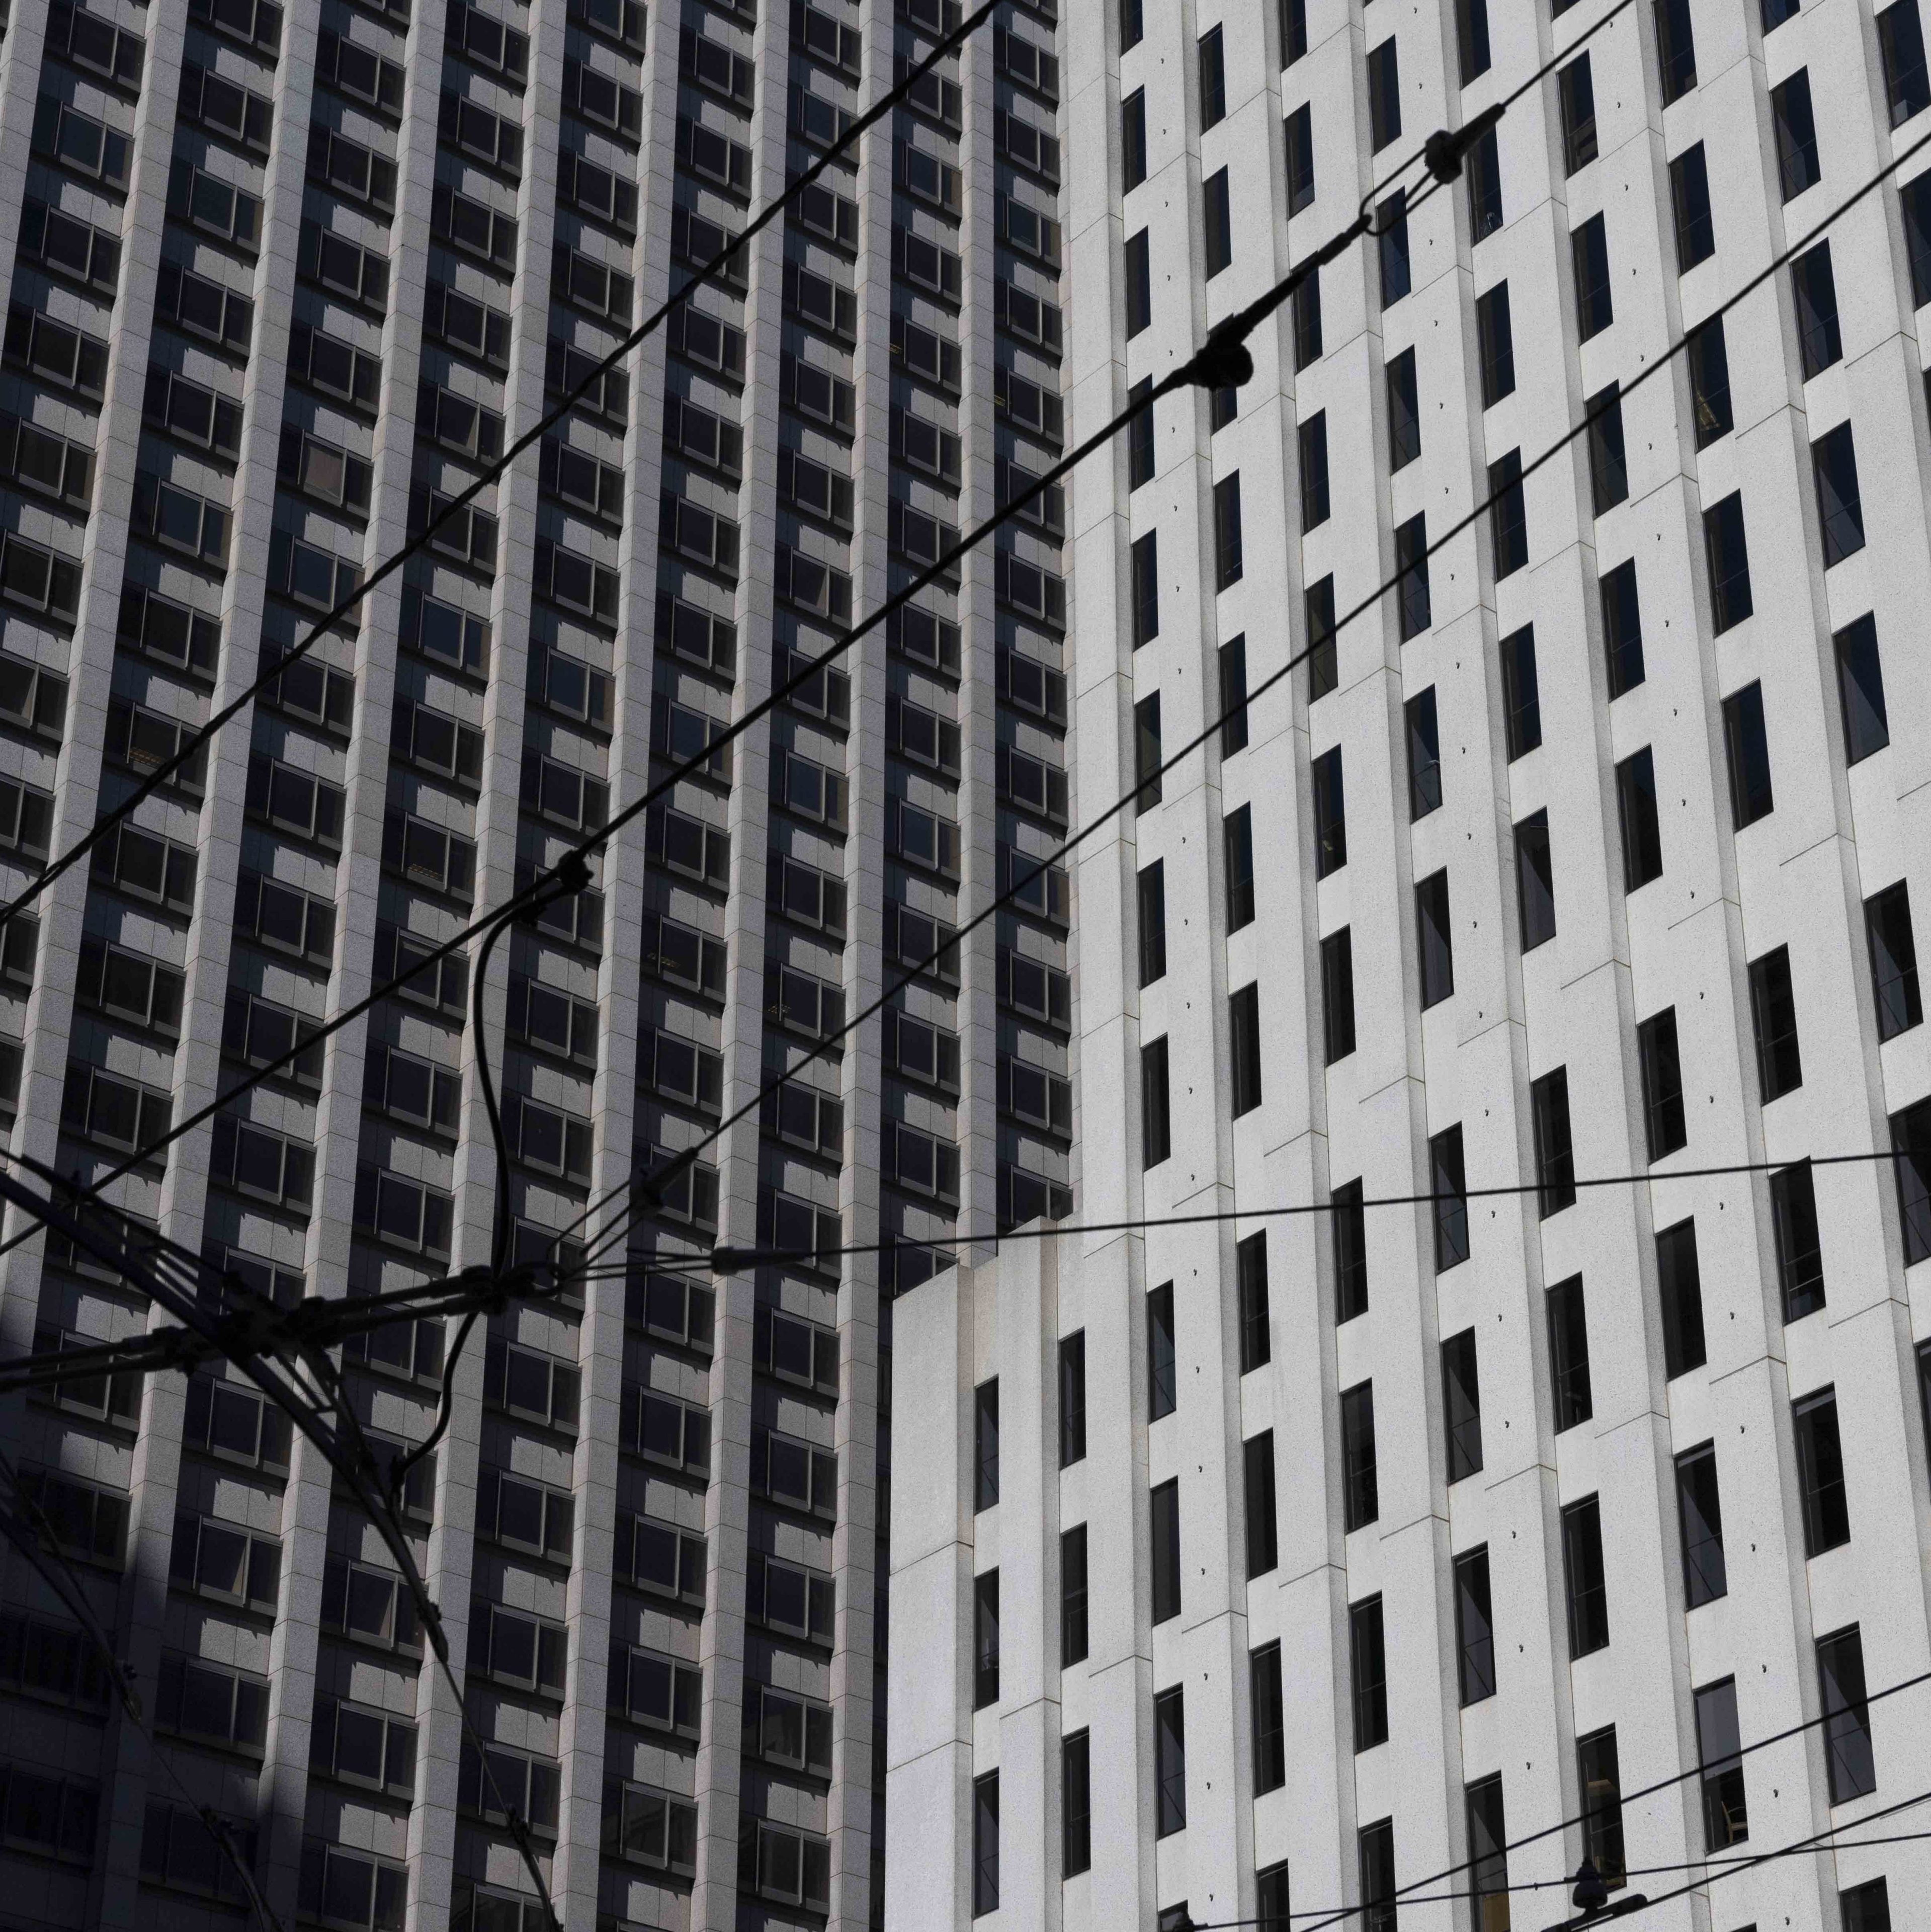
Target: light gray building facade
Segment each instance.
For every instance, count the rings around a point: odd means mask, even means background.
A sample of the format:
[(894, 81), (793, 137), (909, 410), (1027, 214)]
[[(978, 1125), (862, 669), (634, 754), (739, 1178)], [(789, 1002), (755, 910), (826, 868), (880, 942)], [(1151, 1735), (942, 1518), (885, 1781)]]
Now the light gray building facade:
[[(1922, 303), (1931, 298), (1931, 183), (1918, 157), (1720, 320), (1717, 309), (1931, 126), (1915, 1), (1646, 0), (1603, 26), (1600, 0), (1109, 4), (1068, 16), (1069, 434), (1086, 434), (1374, 201), (1381, 226), (1253, 338), (1256, 374), (1233, 400), (1180, 394), (1072, 481), (1078, 794), (1088, 818), (1297, 653), (1325, 646), (1081, 852), (1078, 1038), (1084, 1121), (1079, 1225), (1199, 1215), (1198, 1223), (1005, 1244), (996, 1260), (926, 1283), (897, 1308), (896, 1402), (931, 1425), (895, 1456), (887, 1918), (893, 1924), (1143, 1928), (1360, 1909), (1354, 1925), (1408, 1924), (1535, 1927), (1561, 1920), (1582, 1858), (1647, 1894), (1699, 1887), (1633, 1924), (1863, 1931), (1922, 1922), (1927, 1852), (1860, 1820), (1931, 1789), (1926, 1686), (1876, 1697), (1931, 1666), (1924, 1339), (1931, 1336), (1931, 1068), (1914, 939), (1927, 904), (1931, 694), (1917, 640), (1931, 577)], [(1470, 121), (1550, 63), (1454, 184), (1401, 218), (1427, 134)], [(1744, 1872), (1723, 1865), (1837, 1829), (1841, 1843)], [(1600, 404), (1596, 427), (1522, 482), (1522, 471)], [(1634, 388), (1686, 332), (1693, 350)]]
[[(0, 40), (0, 893), (68, 848), (192, 728), (288, 649), (893, 84), (958, 18), (951, 0), (12, 0)], [(1051, 0), (1009, 9), (4, 938), (0, 1072), (13, 1147), (85, 1180), (466, 925), (762, 698), (1059, 446), (1060, 34)], [(570, 1932), (879, 1923), (890, 1299), (931, 1267), (922, 1238), (1069, 1206), (1072, 1120), (1066, 881), (968, 940), (874, 1022), (707, 1151), (559, 1305), (522, 1309), (480, 1330), (454, 1371), (454, 1427), (416, 1484), (409, 1526), (499, 1785), (530, 1822)], [(2, 1434), (127, 1663), (158, 1742), (111, 1708), (85, 1646), (17, 1556), (0, 1558), (0, 1923), (83, 1927), (241, 1923), (240, 1892), (193, 1806), (229, 1821), (284, 1925), (532, 1931), (541, 1922), (379, 1540), (327, 1468), (229, 1375), (74, 1386), (59, 1401), (8, 1403)], [(593, 890), (517, 928), (496, 953), (486, 1036), (505, 1098), (519, 1252), (610, 1225), (586, 1208), (634, 1169), (691, 1144), (892, 982), (1028, 854), (1049, 848), (1067, 812), (1063, 507), (1056, 496), (602, 851)], [(418, 982), (168, 1149), (110, 1197), (143, 1222), (280, 1296), (361, 1294), (488, 1258), (496, 1168), (466, 1022), (467, 958)], [(112, 1272), (36, 1238), (5, 1256), (3, 1352), (139, 1332), (148, 1312)], [(388, 1330), (350, 1352), (343, 1373), (365, 1427), (395, 1447), (421, 1439), (437, 1400), (448, 1338)], [(714, 1280), (656, 1264), (713, 1241), (904, 1244), (875, 1256)]]

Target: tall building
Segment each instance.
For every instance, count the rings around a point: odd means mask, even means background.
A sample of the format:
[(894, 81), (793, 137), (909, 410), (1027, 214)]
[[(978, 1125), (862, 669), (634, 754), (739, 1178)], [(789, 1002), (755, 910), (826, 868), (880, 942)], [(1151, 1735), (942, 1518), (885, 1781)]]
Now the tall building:
[[(116, 1184), (110, 1198), (279, 1298), (354, 1296), (486, 1262), (496, 1160), (477, 1082), (479, 1047), (498, 1072), (519, 1252), (613, 1224), (583, 1210), (635, 1169), (693, 1144), (1044, 852), (1066, 819), (1063, 508), (1056, 496), (741, 740), (718, 735), (1059, 446), (1059, 29), (1051, 0), (1030, 0), (976, 36), (534, 450), (6, 933), (3, 1060), (13, 1148), (85, 1180), (500, 901), (670, 766), (715, 745), (707, 768), (601, 854), (595, 888), (516, 930), (496, 953), (480, 1042), (466, 1025), (469, 954), (382, 1001), (358, 1024)], [(0, 890), (9, 896), (290, 647), (847, 128), (958, 19), (952, 0), (13, 0), (0, 45)], [(1067, 882), (1057, 873), (873, 1022), (724, 1134), (562, 1306), (524, 1306), (479, 1330), (454, 1372), (453, 1427), (407, 1496), (495, 1785), (528, 1820), (570, 1931), (836, 1924), (880, 1918), (883, 1539), (892, 1294), (934, 1265), (923, 1238), (1066, 1208), (1071, 1186)], [(537, 1932), (540, 1915), (372, 1526), (231, 1373), (76, 1385), (58, 1402), (7, 1405), (2, 1434), (131, 1669), (157, 1742), (109, 1708), (100, 1672), (27, 1564), (10, 1551), (0, 1586), (0, 1922), (34, 1927), (236, 1923), (240, 1888), (193, 1807), (231, 1821), (283, 1924)], [(113, 1271), (34, 1238), (5, 1260), (0, 1341), (10, 1355), (148, 1324), (148, 1311)], [(434, 1326), (381, 1332), (348, 1352), (346, 1397), (379, 1445), (421, 1439), (431, 1423), (450, 1339)], [(899, 1245), (713, 1280), (653, 1264), (727, 1242)]]
[[(1931, 1085), (1914, 922), (1931, 903), (1931, 700), (1917, 642), (1931, 576), (1922, 302), (1931, 299), (1931, 179), (1920, 157), (1719, 320), (1717, 308), (1931, 126), (1919, 9), (1711, 0), (1610, 9), (1477, 0), (1417, 10), (1320, 0), (1162, 7), (1117, 0), (1068, 11), (1069, 435), (1082, 436), (1373, 202), (1378, 226), (1253, 338), (1256, 374), (1232, 399), (1182, 394), (1072, 478), (1081, 813), (1087, 819), (1299, 652), (1324, 646), (1081, 853), (1081, 1108), (1117, 1138), (1084, 1161), (1078, 1226), (1185, 1215), (1231, 1218), (1026, 1244), (921, 1287), (897, 1309), (896, 1402), (930, 1423), (895, 1459), (888, 1919), (1144, 1930), (1358, 1907), (1367, 1932), (1394, 1926), (1393, 1888), (1428, 1880), (1416, 1923), (1477, 1928), (1557, 1918), (1584, 1856), (1634, 1892), (1708, 1889), (1634, 1923), (1902, 1927), (1931, 1880), (1924, 1847), (1901, 1843), (1705, 1872), (1856, 1821), (1931, 1787), (1930, 1688), (1867, 1701), (1931, 1666), (1924, 1408), (1931, 1298)], [(1418, 206), (1423, 140), (1501, 101), (1550, 62), (1454, 184)], [(1590, 432), (1525, 477), (1537, 458), (1600, 405)], [(1690, 352), (1634, 388), (1687, 331)]]

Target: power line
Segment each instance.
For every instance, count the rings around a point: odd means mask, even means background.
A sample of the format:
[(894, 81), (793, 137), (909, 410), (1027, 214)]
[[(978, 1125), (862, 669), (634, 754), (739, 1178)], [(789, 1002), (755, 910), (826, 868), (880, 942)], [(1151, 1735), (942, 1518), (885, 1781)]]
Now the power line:
[(130, 796), (0, 910), (0, 928), (36, 898), (199, 752), (292, 664), (305, 656), (327, 633), (507, 472), (516, 458), (569, 415), (584, 396), (620, 364), (700, 288), (711, 285), (754, 238), (898, 105), (940, 61), (952, 54), (989, 17), (1001, 0), (982, 0), (982, 3), (911, 68), (905, 79), (866, 110), (775, 200), (750, 219), (745, 227), (570, 388), (559, 403), (430, 520), (422, 530), (388, 558), (310, 628), (309, 634), (201, 728), (184, 739), (175, 755), (157, 766)]

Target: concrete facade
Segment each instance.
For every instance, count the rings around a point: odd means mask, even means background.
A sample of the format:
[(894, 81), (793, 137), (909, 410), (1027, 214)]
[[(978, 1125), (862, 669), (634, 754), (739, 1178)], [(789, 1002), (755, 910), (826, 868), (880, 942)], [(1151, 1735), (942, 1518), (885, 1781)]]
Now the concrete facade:
[[(1501, 1882), (1489, 1851), (1685, 1769), (1700, 1774), (1622, 1813), (1619, 1844), (1571, 1824), (1506, 1857), (1507, 1882), (1558, 1882), (1582, 1858), (1663, 1868), (1774, 1850), (1931, 1788), (1922, 1687), (1861, 1709), (1858, 1700), (1931, 1665), (1921, 1338), (1931, 1335), (1925, 1136), (1931, 1069), (1911, 934), (1925, 931), (1931, 694), (1914, 638), (1927, 594), (1926, 193), (1919, 160), (1828, 231), (1831, 268), (1779, 272), (1725, 321), (1726, 382), (1705, 348), (1621, 403), (1619, 446), (1584, 437), (1428, 563), (1426, 598), (1387, 596), (1253, 707), (1243, 746), (1216, 739), (1081, 851), (1081, 1114), (1108, 1124), (1105, 1157), (1084, 1153), (1079, 1222), (1226, 1214), (1209, 1224), (1006, 1244), (995, 1263), (925, 1285), (897, 1310), (896, 1400), (932, 1425), (895, 1464), (888, 1921), (1152, 1929), (1181, 1904), (1201, 1924), (1359, 1905), (1381, 1932), (1384, 1889), (1482, 1860), (1428, 1894)], [(1126, 439), (1073, 481), (1078, 788), (1087, 817), (1131, 785), (1151, 698), (1169, 751), (1214, 717), (1235, 640), (1251, 688), (1313, 641), (1309, 606), (1347, 611), (1488, 494), (1657, 358), (1930, 125), (1916, 10), (1690, 0), (1629, 10), (1589, 41), (1588, 88), (1567, 67), (1510, 107), (1488, 156), (1408, 224), (1406, 286), (1372, 243), (1321, 274), (1318, 345), (1290, 308), (1253, 338), (1256, 372), (1222, 428), (1204, 394), (1163, 401), (1139, 465)], [(1129, 4), (1069, 21), (1071, 433), (1086, 434), (1349, 220), (1441, 124), (1462, 125), (1574, 46), (1605, 6)], [(1915, 1924), (1931, 1864), (1900, 1844), (1797, 1858), (1716, 1882), (1638, 1922), (1700, 1929)], [(1526, 1185), (1513, 1196), (1261, 1219), (1357, 1186), (1369, 1200)], [(1086, 1654), (1061, 1654), (1066, 1533), (1084, 1531)], [(1084, 1360), (1083, 1454), (1063, 1449), (1060, 1349), (1076, 1336)], [(1883, 1151), (1911, 1159), (1697, 1179), (1678, 1169)], [(1490, 1897), (1402, 1911), (1487, 1929), (1510, 1922)], [(997, 1478), (981, 1488), (979, 1390), (997, 1379)], [(1090, 1846), (1067, 1834), (1081, 1740), (1089, 1769)], [(1833, 1714), (1724, 1777), (1726, 1750)], [(1148, 957), (1142, 884), (1159, 863), (1164, 944)], [(1564, 1916), (1555, 1889), (1515, 1898), (1518, 1926)], [(1228, 569), (1224, 504), (1237, 474), (1243, 554)], [(1502, 380), (1492, 322), (1506, 283), (1513, 368)]]
[[(0, 892), (10, 896), (355, 580), (383, 561), (957, 22), (952, 0), (13, 0), (0, 40), (0, 263), (11, 304), (0, 382)], [(1059, 26), (1048, 0), (1008, 10), (587, 403), (211, 747), (94, 865), (67, 873), (5, 937), (0, 1064), (13, 1148), (91, 1178), (388, 977), (409, 941), (445, 939), (751, 706), (1051, 456), (1060, 439)], [(922, 1237), (1067, 1209), (1072, 1184), (1068, 895), (986, 928), (785, 1096), (710, 1148), (681, 1198), (638, 1219), (566, 1302), (486, 1324), (455, 1372), (453, 1424), (409, 1521), (499, 1778), (528, 1817), (569, 1931), (877, 1923), (891, 1295), (931, 1267)], [(589, 894), (496, 950), (488, 1041), (509, 1116), (518, 1243), (583, 1238), (592, 1198), (702, 1134), (918, 959), (1066, 818), (1063, 506), (1057, 498), (612, 842)], [(6, 1407), (0, 1432), (41, 1491), (193, 1798), (232, 1819), (283, 1924), (532, 1930), (538, 1913), (368, 1524), (232, 1381), (204, 1375)], [(472, 952), (112, 1188), (116, 1208), (284, 1294), (373, 1292), (487, 1258), (496, 1172), (465, 1007)], [(235, 1924), (238, 1893), (139, 1731), (114, 1714), (44, 1587), (10, 1554), (0, 1576), (0, 1923), (37, 1926)], [(149, 1318), (119, 1280), (34, 1240), (1, 1263), (4, 1352), (137, 1334)], [(448, 1338), (429, 1328), (358, 1348), (343, 1372), (362, 1421), (400, 1445), (430, 1426)], [(658, 1266), (711, 1245), (886, 1241), (892, 1255), (716, 1280)]]

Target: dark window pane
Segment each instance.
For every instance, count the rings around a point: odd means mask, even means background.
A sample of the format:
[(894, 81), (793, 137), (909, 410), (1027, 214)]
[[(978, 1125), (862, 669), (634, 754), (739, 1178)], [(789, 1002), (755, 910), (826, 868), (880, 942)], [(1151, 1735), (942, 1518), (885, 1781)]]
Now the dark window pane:
[(1727, 1594), (1727, 1580), (1714, 1445), (1705, 1444), (1677, 1457), (1676, 1468), (1680, 1533), (1687, 1606), (1693, 1609)]

